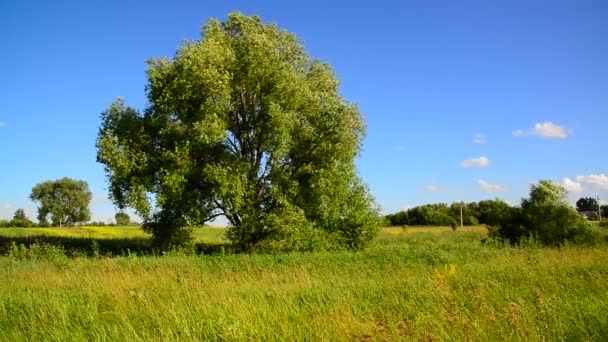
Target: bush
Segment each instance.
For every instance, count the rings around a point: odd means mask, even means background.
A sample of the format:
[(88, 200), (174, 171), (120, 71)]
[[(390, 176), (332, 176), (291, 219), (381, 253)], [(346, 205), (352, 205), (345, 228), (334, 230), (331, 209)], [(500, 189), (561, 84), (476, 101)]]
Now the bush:
[(470, 225), (474, 226), (479, 225), (479, 222), (475, 216), (468, 216), (465, 220), (464, 224), (466, 225)]

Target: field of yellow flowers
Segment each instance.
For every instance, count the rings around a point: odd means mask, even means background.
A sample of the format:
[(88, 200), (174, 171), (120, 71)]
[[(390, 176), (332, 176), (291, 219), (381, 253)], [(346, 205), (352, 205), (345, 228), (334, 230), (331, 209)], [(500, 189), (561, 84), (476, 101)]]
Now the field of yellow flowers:
[[(142, 256), (135, 253), (119, 257), (67, 257), (51, 247), (39, 247), (38, 257), (20, 257), (15, 253), (0, 257), (0, 341), (41, 340), (59, 341), (80, 340), (162, 341), (217, 340), (330, 340), (353, 341), (382, 340), (604, 340), (608, 334), (608, 247), (604, 245), (588, 248), (567, 246), (559, 249), (542, 248), (531, 242), (522, 247), (481, 242), (486, 232), (479, 228), (451, 229), (439, 228), (386, 228), (374, 246), (361, 252), (307, 253), (272, 255), (234, 255), (219, 253), (213, 255), (191, 256), (174, 253), (162, 256)], [(221, 231), (214, 231), (217, 241), (221, 242)]]

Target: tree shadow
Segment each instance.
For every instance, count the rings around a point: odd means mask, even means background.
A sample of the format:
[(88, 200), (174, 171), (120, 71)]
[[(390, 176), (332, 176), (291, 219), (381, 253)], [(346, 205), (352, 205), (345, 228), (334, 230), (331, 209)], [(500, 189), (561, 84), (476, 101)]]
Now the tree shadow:
[[(62, 248), (68, 257), (102, 256), (107, 257), (127, 256), (131, 255), (146, 256), (160, 256), (166, 254), (153, 246), (151, 239), (139, 237), (129, 238), (104, 238), (33, 235), (35, 236), (15, 237), (0, 236), (0, 255), (5, 255), (9, 254), (12, 246), (25, 246), (28, 250), (34, 245), (49, 245)], [(193, 248), (174, 251), (189, 254), (205, 255), (231, 253), (235, 252), (231, 244), (225, 243), (215, 243), (195, 242)]]

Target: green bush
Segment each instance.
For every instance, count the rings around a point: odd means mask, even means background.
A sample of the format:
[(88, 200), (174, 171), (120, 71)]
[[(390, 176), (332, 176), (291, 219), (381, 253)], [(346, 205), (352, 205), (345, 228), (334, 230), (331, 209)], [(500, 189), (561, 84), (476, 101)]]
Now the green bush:
[(479, 225), (479, 223), (478, 219), (474, 216), (468, 216), (465, 220), (465, 225), (470, 225), (474, 226)]

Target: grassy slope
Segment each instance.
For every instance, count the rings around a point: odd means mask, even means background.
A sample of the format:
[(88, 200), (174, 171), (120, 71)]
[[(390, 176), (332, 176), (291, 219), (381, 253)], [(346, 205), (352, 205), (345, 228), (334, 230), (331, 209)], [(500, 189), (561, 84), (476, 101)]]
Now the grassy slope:
[[(0, 256), (0, 340), (187, 340), (207, 339), (322, 340), (410, 339), (535, 340), (543, 339), (602, 340), (608, 333), (608, 247), (588, 248), (569, 247), (560, 249), (516, 248), (481, 244), (478, 239), (485, 234), (481, 229), (467, 228), (454, 232), (446, 228), (400, 230), (388, 228), (384, 231), (376, 246), (363, 252), (268, 255), (126, 257), (102, 259), (84, 258), (65, 260), (58, 256), (45, 261), (20, 261)], [(446, 271), (444, 266), (454, 264), (455, 272)]]

